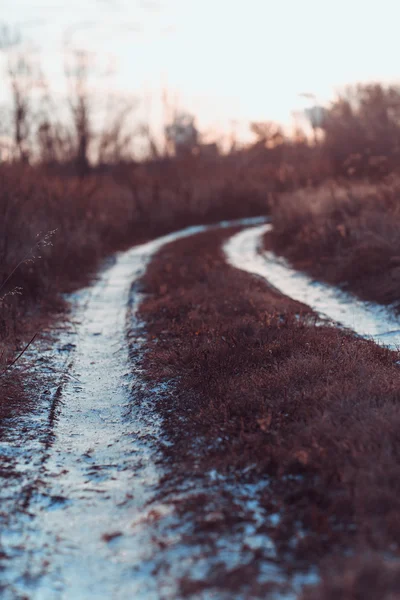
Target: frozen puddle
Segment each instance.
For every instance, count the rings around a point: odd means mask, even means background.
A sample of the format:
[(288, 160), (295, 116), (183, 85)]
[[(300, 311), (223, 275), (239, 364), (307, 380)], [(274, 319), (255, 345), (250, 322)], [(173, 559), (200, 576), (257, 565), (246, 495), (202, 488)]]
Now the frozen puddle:
[(344, 327), (352, 330), (361, 336), (370, 338), (393, 349), (398, 349), (400, 345), (400, 319), (389, 308), (373, 303), (360, 301), (354, 296), (327, 284), (317, 282), (306, 275), (291, 268), (284, 259), (278, 258), (271, 252), (261, 251), (262, 237), (273, 225), (264, 224), (243, 230), (229, 239), (224, 248), (229, 264), (235, 267), (261, 276), (281, 292), (297, 301), (306, 304), (322, 316), (327, 317)]
[[(0, 596), (6, 600), (28, 598), (32, 600), (64, 600), (156, 598), (177, 598), (173, 585), (167, 585), (160, 594), (160, 583), (153, 573), (160, 566), (155, 558), (159, 549), (154, 527), (154, 514), (161, 516), (168, 513), (168, 506), (160, 506), (149, 515), (149, 504), (161, 475), (157, 462), (157, 443), (160, 439), (160, 421), (151, 407), (151, 398), (162, 390), (146, 390), (139, 371), (129, 358), (125, 320), (134, 318), (138, 297), (128, 309), (131, 285), (142, 276), (151, 257), (163, 244), (201, 232), (211, 227), (197, 226), (172, 234), (117, 255), (114, 264), (105, 269), (94, 284), (69, 298), (72, 306), (71, 327), (56, 334), (57, 348), (51, 347), (40, 356), (58, 376), (59, 383), (38, 400), (37, 410), (14, 424), (12, 431), (3, 435), (0, 447), (0, 454), (9, 458), (17, 484), (9, 487), (1, 481), (0, 498), (3, 511), (13, 514), (9, 524), (2, 526), (0, 546)], [(260, 224), (262, 218), (235, 222), (224, 222), (214, 227)], [(129, 342), (141, 347), (139, 324), (137, 339)], [(141, 390), (141, 402), (135, 401), (135, 390)]]

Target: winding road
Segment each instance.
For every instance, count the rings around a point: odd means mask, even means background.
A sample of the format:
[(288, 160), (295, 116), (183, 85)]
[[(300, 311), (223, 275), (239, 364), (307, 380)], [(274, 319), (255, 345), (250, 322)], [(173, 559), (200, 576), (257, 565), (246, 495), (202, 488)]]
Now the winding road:
[[(69, 324), (53, 334), (51, 342), (43, 342), (24, 357), (27, 362), (40, 359), (37, 369), (45, 370), (49, 385), (39, 393), (35, 411), (4, 429), (0, 445), (0, 455), (9, 468), (1, 482), (0, 597), (9, 600), (28, 598), (33, 600), (142, 599), (177, 598), (176, 580), (186, 573), (204, 573), (206, 568), (197, 561), (195, 551), (171, 539), (180, 533), (176, 522), (173, 536), (170, 529), (174, 521), (171, 502), (161, 501), (155, 491), (164, 473), (158, 455), (162, 439), (160, 418), (151, 406), (155, 395), (169, 394), (167, 389), (146, 386), (139, 365), (132, 357), (139, 353), (144, 340), (143, 326), (135, 316), (141, 298), (138, 283), (152, 257), (163, 245), (208, 229), (240, 225), (244, 228), (229, 239), (224, 248), (227, 260), (233, 266), (265, 278), (283, 293), (311, 306), (316, 312), (362, 335), (395, 346), (400, 342), (400, 325), (389, 309), (361, 302), (329, 286), (318, 284), (269, 253), (260, 251), (260, 240), (270, 226), (263, 218), (236, 222), (224, 222), (217, 225), (192, 227), (163, 237), (120, 254), (110, 261), (93, 284), (68, 298), (71, 308)], [(235, 550), (235, 539), (221, 539), (219, 559), (232, 564), (240, 560), (240, 552)], [(255, 488), (254, 504), (246, 507), (255, 523), (260, 517)], [(247, 533), (250, 543), (272, 544), (271, 540), (259, 540), (249, 524)], [(218, 475), (204, 474), (204, 485), (217, 486)], [(131, 330), (133, 319), (135, 335), (130, 337), (131, 355), (128, 350), (127, 319)], [(280, 573), (269, 566), (265, 575), (279, 580)], [(316, 577), (312, 573), (309, 578), (295, 582), (295, 588)], [(198, 598), (233, 597), (205, 593)], [(239, 499), (241, 490), (234, 490)], [(281, 598), (293, 598), (292, 593)]]

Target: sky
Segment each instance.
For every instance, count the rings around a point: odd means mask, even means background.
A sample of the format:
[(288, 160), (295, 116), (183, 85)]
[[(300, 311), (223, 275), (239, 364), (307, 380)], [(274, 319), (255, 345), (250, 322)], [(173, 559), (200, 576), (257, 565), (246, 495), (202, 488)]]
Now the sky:
[[(332, 99), (336, 90), (350, 83), (372, 81), (397, 82), (400, 78), (400, 37), (398, 33), (400, 12), (399, 0), (209, 0), (67, 0), (0, 0), (1, 22), (20, 28), (23, 37), (38, 48), (46, 75), (57, 93), (62, 94), (64, 83), (64, 58), (67, 47), (92, 51), (98, 73), (113, 69), (112, 87), (121, 95), (144, 98), (148, 115), (158, 114), (163, 89), (167, 89), (171, 99), (183, 109), (196, 114), (202, 128), (225, 130), (253, 120), (275, 120), (288, 125), (294, 112), (307, 107), (307, 101), (299, 95), (306, 92), (315, 94), (318, 102), (325, 103)], [(99, 95), (107, 92), (111, 80), (105, 77), (97, 82)]]

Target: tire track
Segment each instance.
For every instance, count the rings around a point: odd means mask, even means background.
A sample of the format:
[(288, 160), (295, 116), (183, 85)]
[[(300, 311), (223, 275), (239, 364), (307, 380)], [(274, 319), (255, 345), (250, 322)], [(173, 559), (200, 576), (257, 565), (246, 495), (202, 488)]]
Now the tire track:
[[(210, 229), (260, 223), (262, 218), (241, 221), (225, 222), (209, 227), (193, 227), (171, 234), (117, 255), (114, 264), (107, 267), (90, 287), (70, 297), (73, 327), (57, 334), (57, 347), (68, 352), (63, 375), (58, 380), (50, 400), (43, 403), (30, 421), (28, 416), (18, 434), (18, 426), (8, 441), (8, 451), (18, 472), (29, 466), (23, 491), (16, 486), (11, 492), (4, 481), (2, 495), (7, 498), (8, 508), (13, 514), (12, 525), (2, 530), (2, 544), (6, 557), (1, 562), (3, 599), (28, 598), (33, 600), (86, 599), (176, 598), (173, 581), (163, 581), (152, 576), (164, 558), (160, 548), (158, 518), (169, 513), (170, 506), (151, 503), (163, 470), (158, 464), (158, 444), (161, 440), (159, 417), (151, 407), (153, 398), (166, 390), (148, 389), (141, 378), (140, 368), (130, 361), (126, 336), (126, 321), (131, 287), (143, 274), (152, 255), (166, 243)], [(142, 342), (142, 326), (137, 322), (137, 337), (129, 340), (139, 355)], [(130, 318), (134, 316), (140, 296), (129, 309)], [(60, 360), (52, 360), (51, 350), (48, 361), (59, 366)]]
[(229, 239), (224, 247), (227, 260), (230, 265), (253, 274), (260, 276), (279, 291), (292, 299), (309, 306), (325, 320), (327, 318), (335, 324), (351, 330), (359, 335), (396, 350), (400, 347), (400, 320), (391, 309), (375, 303), (361, 301), (354, 296), (330, 285), (318, 282), (309, 277), (305, 274), (292, 269), (284, 259), (279, 258), (271, 252), (262, 250), (262, 238), (271, 228), (272, 224), (264, 224), (243, 230)]

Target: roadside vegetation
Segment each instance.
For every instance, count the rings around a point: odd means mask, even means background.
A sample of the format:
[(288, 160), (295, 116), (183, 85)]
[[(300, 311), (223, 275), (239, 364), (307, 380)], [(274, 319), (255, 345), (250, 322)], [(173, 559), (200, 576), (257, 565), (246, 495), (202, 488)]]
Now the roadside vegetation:
[[(279, 295), (261, 280), (227, 265), (220, 246), (230, 232), (216, 231), (175, 242), (158, 252), (142, 281), (145, 297), (139, 312), (146, 325), (147, 347), (143, 365), (150, 381), (173, 385), (173, 393), (158, 403), (166, 434), (174, 444), (165, 451), (174, 468), (168, 486), (178, 485), (188, 473), (215, 471), (237, 482), (265, 482), (262, 502), (267, 514), (280, 514), (278, 523), (265, 522), (258, 530), (272, 537), (278, 549), (278, 562), (290, 572), (319, 565), (322, 575), (322, 586), (304, 593), (304, 598), (360, 598), (387, 599), (398, 593), (400, 516), (398, 481), (400, 476), (398, 449), (400, 382), (398, 354), (321, 323), (304, 306)], [(213, 525), (217, 532), (241, 526), (236, 518), (234, 497), (230, 513)], [(256, 566), (263, 557), (262, 549), (252, 551), (254, 597), (269, 590), (257, 587)], [(242, 576), (236, 572), (234, 592), (249, 582), (244, 565)], [(196, 520), (197, 535), (211, 527), (206, 515)], [(219, 574), (218, 585), (231, 585), (233, 573)], [(183, 589), (197, 590), (185, 580)], [(191, 510), (192, 498), (188, 499), (186, 509)], [(207, 505), (206, 497), (198, 500)], [(372, 574), (380, 575), (371, 582)]]
[[(265, 238), (266, 246), (317, 278), (350, 289), (361, 297), (400, 307), (400, 89), (370, 84), (346, 90), (324, 113), (324, 120), (311, 133), (300, 129), (288, 135), (273, 122), (251, 123), (255, 142), (245, 145), (234, 139), (224, 151), (218, 141), (207, 144), (191, 118), (183, 124), (178, 109), (171, 110), (160, 140), (147, 123), (132, 122), (132, 106), (122, 105), (96, 130), (87, 57), (82, 52), (69, 56), (67, 118), (56, 112), (49, 88), (27, 53), (20, 53), (19, 41), (3, 31), (0, 46), (4, 50), (11, 103), (2, 114), (0, 144), (0, 415), (2, 427), (30, 408), (29, 370), (14, 369), (23, 350), (56, 319), (67, 319), (63, 294), (86, 284), (111, 253), (185, 226), (269, 214), (274, 228)], [(264, 282), (227, 266), (220, 247), (228, 232), (210, 232), (169, 245), (158, 254), (142, 281), (146, 296), (140, 308), (148, 336), (143, 365), (150, 381), (170, 382), (176, 391), (167, 404), (158, 406), (172, 446), (163, 449), (175, 470), (169, 486), (179, 485), (189, 470), (215, 470), (240, 481), (269, 480), (262, 501), (267, 511), (280, 515), (278, 524), (267, 523), (259, 529), (275, 539), (280, 564), (290, 571), (318, 563), (323, 577), (320, 588), (304, 592), (304, 600), (369, 598), (387, 600), (399, 593), (400, 480), (399, 443), (400, 376), (398, 354), (318, 322), (309, 309), (273, 292)], [(262, 552), (254, 558), (255, 571), (221, 575), (217, 583), (236, 591), (245, 577), (256, 585), (257, 561), (263, 560)], [(215, 527), (234, 527), (240, 517), (232, 510)], [(198, 520), (199, 531), (211, 527), (206, 512)], [(174, 134), (180, 126), (188, 134), (183, 145)], [(182, 581), (182, 592), (196, 590), (196, 582)], [(267, 589), (254, 588), (254, 593), (267, 593)]]
[(322, 155), (329, 155), (333, 174), (315, 189), (304, 188), (293, 193), (276, 196), (271, 211), (274, 228), (265, 238), (266, 246), (283, 255), (297, 268), (304, 270), (317, 278), (353, 291), (362, 298), (399, 307), (400, 249), (399, 227), (400, 223), (400, 182), (398, 169), (400, 154), (400, 94), (397, 88), (385, 88), (376, 85), (351, 89), (333, 107), (326, 121), (326, 129), (319, 147)]
[(199, 133), (182, 148), (166, 135), (165, 143), (156, 140), (145, 127), (147, 151), (140, 159), (134, 156), (134, 146), (121, 145), (131, 136), (121, 133), (127, 125), (121, 112), (119, 124), (95, 134), (90, 124), (93, 120), (87, 82), (88, 74), (82, 66), (83, 56), (78, 56), (71, 103), (74, 120), (70, 130), (51, 120), (51, 113), (37, 115), (28, 92), (22, 88), (29, 65), (17, 63), (9, 72), (15, 101), (9, 117), (8, 153), (0, 166), (1, 254), (2, 359), (4, 368), (15, 354), (12, 341), (18, 331), (27, 331), (22, 315), (27, 313), (32, 321), (32, 307), (44, 307), (55, 301), (57, 294), (85, 280), (111, 252), (156, 235), (192, 224), (271, 213), (275, 228), (267, 239), (272, 248), (317, 277), (349, 287), (364, 297), (390, 303), (397, 301), (399, 258), (397, 229), (399, 184), (396, 172), (396, 158), (400, 142), (398, 89), (369, 86), (353, 90), (351, 101), (341, 98), (331, 107), (323, 130), (316, 131), (316, 144), (298, 130), (290, 139), (273, 123), (252, 123), (255, 143), (245, 146), (233, 142), (229, 152), (219, 152), (217, 144), (203, 144)]
[(312, 191), (305, 190), (289, 195), (282, 195), (270, 211), (274, 226), (264, 239), (266, 248), (284, 256), (298, 269), (306, 271), (317, 279), (336, 285), (353, 292), (364, 299), (393, 305), (397, 311), (400, 307), (400, 180), (395, 175), (378, 184), (372, 185), (367, 183), (346, 185), (332, 181)]

